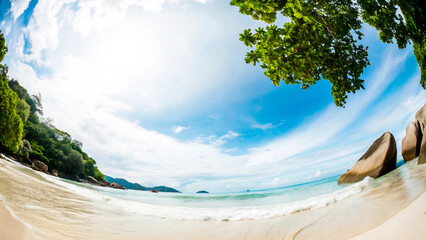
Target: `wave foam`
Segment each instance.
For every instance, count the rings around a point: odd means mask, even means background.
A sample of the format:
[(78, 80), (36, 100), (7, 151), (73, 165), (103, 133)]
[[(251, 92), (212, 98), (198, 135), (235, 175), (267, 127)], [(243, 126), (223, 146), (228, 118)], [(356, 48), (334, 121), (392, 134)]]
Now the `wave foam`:
[(120, 199), (111, 197), (105, 203), (115, 207), (121, 208), (125, 211), (136, 214), (181, 220), (223, 221), (232, 221), (243, 220), (262, 219), (282, 216), (301, 211), (323, 207), (354, 195), (360, 192), (369, 185), (372, 178), (368, 177), (362, 181), (329, 194), (319, 196), (300, 201), (276, 205), (252, 207), (240, 207), (218, 208), (197, 208), (174, 206), (161, 206)]
[[(359, 193), (368, 186), (373, 178), (367, 177), (364, 180), (328, 194), (309, 198), (305, 200), (281, 204), (262, 206), (239, 207), (203, 208), (184, 207), (182, 206), (159, 205), (151, 204), (130, 200), (126, 200), (111, 196), (106, 192), (96, 191), (97, 187), (88, 188), (65, 182), (53, 177), (47, 175), (47, 180), (52, 181), (68, 189), (75, 193), (110, 206), (116, 208), (121, 209), (126, 212), (134, 214), (179, 220), (223, 221), (251, 220), (256, 219), (262, 219), (282, 216), (297, 212), (324, 207), (328, 205), (344, 199)], [(111, 189), (111, 191), (123, 191), (121, 190)]]

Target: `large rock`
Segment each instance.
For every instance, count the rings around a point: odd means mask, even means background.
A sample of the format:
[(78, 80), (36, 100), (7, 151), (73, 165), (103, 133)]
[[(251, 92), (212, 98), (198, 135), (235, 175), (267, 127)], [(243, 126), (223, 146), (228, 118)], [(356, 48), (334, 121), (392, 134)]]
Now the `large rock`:
[(123, 186), (118, 184), (114, 182), (115, 183), (112, 183), (111, 182), (110, 187), (120, 189), (125, 189)]
[(51, 175), (56, 176), (54, 177), (58, 177), (58, 173), (57, 170), (53, 170), (55, 169), (51, 170)]
[(406, 136), (403, 138), (402, 143), (402, 148), (401, 152), (403, 157), (406, 162), (414, 159), (419, 156), (420, 148), (422, 137), (422, 133), (420, 128), (420, 124), (418, 120), (416, 120), (409, 123), (406, 129)]
[(34, 160), (32, 164), (33, 167), (40, 171), (47, 173), (48, 171), (48, 166), (42, 162), (38, 160)]
[(397, 151), (396, 142), (394, 136), (390, 132), (386, 132), (372, 144), (365, 154), (355, 163), (355, 165), (339, 178), (338, 183), (350, 183), (359, 181), (363, 179), (368, 176), (376, 178), (385, 174), (391, 171), (396, 168), (396, 161)]
[(421, 142), (419, 155), (418, 164), (421, 164), (426, 163), (426, 138), (425, 134), (426, 122), (426, 104), (424, 104), (422, 108), (416, 113), (416, 120), (419, 121), (420, 128), (423, 136)]
[(94, 184), (98, 184), (98, 182), (95, 178), (91, 176), (87, 176), (86, 179), (87, 180), (89, 181), (87, 182)]
[(418, 110), (418, 111), (415, 116), (415, 119), (419, 121), (421, 130), (423, 135), (424, 135), (424, 133), (426, 125), (426, 104), (424, 104), (422, 108)]
[(99, 185), (102, 186), (106, 187), (110, 187), (111, 184), (107, 181), (105, 180), (101, 180), (100, 182), (99, 180)]

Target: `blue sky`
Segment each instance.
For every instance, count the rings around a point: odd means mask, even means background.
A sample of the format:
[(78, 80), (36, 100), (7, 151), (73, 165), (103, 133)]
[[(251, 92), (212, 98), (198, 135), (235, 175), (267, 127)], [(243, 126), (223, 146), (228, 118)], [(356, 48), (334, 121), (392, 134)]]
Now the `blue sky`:
[(42, 93), (46, 118), (52, 118), (55, 125), (83, 142), (85, 151), (95, 158), (103, 172), (114, 177), (122, 177), (146, 185), (168, 185), (187, 192), (203, 189), (213, 192), (223, 192), (280, 187), (323, 178), (343, 173), (354, 164), (373, 141), (386, 131), (392, 131), (400, 147), (407, 123), (414, 119), (414, 113), (425, 103), (426, 95), (419, 84), (419, 69), (410, 47), (401, 51), (394, 45), (380, 43), (376, 30), (366, 26), (362, 29), (366, 36), (363, 43), (369, 46), (370, 66), (364, 72), (366, 90), (350, 96), (345, 109), (334, 106), (328, 81), (322, 80), (308, 90), (303, 90), (297, 85), (275, 87), (264, 75), (260, 68), (245, 64), (244, 57), (247, 49), (238, 39), (243, 29), (259, 27), (263, 24), (242, 15), (226, 1), (210, 0), (134, 0), (122, 1), (56, 0), (17, 0), (10, 2), (0, 2), (0, 28), (6, 37), (10, 49), (5, 61), (9, 68), (10, 77), (17, 79), (32, 93)]

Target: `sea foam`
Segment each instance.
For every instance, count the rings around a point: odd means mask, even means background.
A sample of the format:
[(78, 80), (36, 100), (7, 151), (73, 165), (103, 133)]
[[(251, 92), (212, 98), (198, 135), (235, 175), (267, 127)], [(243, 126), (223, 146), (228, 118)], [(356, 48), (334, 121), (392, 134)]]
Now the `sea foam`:
[[(359, 193), (368, 186), (372, 180), (369, 176), (357, 183), (349, 185), (339, 190), (334, 191), (330, 193), (308, 198), (307, 199), (279, 204), (257, 206), (231, 207), (192, 207), (173, 205), (161, 205), (155, 204), (155, 198), (166, 197), (172, 198), (177, 195), (166, 195), (162, 196), (146, 192), (140, 193), (151, 198), (153, 201), (148, 203), (135, 199), (124, 198), (119, 196), (125, 194), (121, 190), (98, 187), (84, 184), (67, 182), (47, 175), (44, 175), (46, 179), (66, 188), (79, 195), (89, 198), (102, 204), (108, 205), (115, 209), (120, 209), (124, 212), (134, 214), (178, 220), (224, 221), (248, 220), (269, 218), (287, 215), (293, 213), (312, 209), (321, 208)], [(134, 193), (136, 191), (126, 191), (127, 195)]]

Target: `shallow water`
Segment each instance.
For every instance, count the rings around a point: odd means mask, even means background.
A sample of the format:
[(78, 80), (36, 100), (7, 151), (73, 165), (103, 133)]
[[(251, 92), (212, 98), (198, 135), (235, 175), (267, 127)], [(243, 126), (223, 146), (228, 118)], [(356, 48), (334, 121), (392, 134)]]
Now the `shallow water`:
[(0, 160), (0, 195), (19, 218), (33, 227), (37, 236), (41, 239), (240, 239), (278, 238), (283, 239), (344, 239), (354, 236), (378, 225), (403, 208), (426, 190), (426, 164), (418, 166), (415, 160), (403, 165), (394, 171), (378, 179), (365, 179), (359, 183), (347, 185), (337, 185), (337, 177), (280, 189), (224, 194), (188, 194), (164, 193), (154, 194), (150, 192), (104, 188), (63, 180), (31, 170), (18, 164)]

